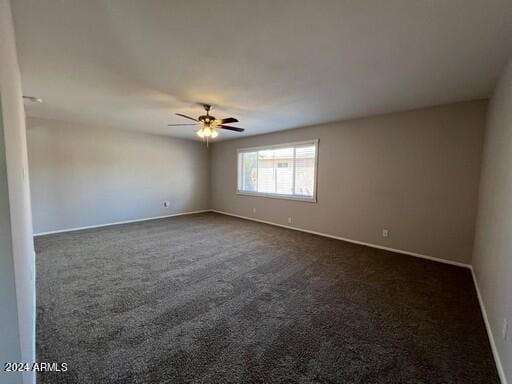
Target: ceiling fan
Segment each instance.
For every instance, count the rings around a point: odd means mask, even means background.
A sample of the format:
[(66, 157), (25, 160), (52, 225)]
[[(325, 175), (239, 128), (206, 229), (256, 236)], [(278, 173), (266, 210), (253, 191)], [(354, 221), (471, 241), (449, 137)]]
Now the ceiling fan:
[(209, 112), (212, 106), (207, 104), (202, 104), (202, 105), (206, 112), (205, 114), (198, 117), (197, 119), (183, 114), (177, 113), (175, 114), (184, 118), (195, 121), (196, 123), (168, 124), (168, 126), (186, 126), (199, 125), (199, 128), (196, 133), (200, 137), (208, 141), (209, 137), (214, 138), (218, 136), (218, 132), (217, 129), (224, 129), (233, 131), (238, 132), (243, 132), (245, 129), (224, 125), (225, 124), (234, 123), (238, 122), (238, 118), (230, 117), (222, 119), (218, 119), (214, 116), (210, 115)]

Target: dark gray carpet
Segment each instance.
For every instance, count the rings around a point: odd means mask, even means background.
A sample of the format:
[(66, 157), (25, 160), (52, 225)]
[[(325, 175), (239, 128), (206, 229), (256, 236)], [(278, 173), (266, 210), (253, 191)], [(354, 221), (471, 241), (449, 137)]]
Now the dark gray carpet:
[(41, 383), (427, 383), (499, 383), (469, 270), (213, 213), (201, 214), (36, 238), (38, 299), (37, 339), (38, 361), (67, 362), (70, 370), (65, 373), (45, 373), (38, 376)]

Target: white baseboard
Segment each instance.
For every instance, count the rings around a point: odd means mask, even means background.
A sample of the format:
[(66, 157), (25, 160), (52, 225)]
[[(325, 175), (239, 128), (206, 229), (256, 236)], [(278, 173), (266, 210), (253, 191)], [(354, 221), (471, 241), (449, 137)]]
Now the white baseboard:
[(399, 249), (379, 245), (360, 241), (324, 233), (291, 226), (254, 218), (212, 209), (205, 209), (207, 210), (202, 210), (179, 213), (138, 219), (115, 222), (81, 227), (69, 228), (58, 230), (34, 233), (34, 236), (38, 236), (91, 229), (117, 225), (153, 220), (178, 216), (195, 214), (209, 212), (215, 212), (221, 214), (258, 222), (294, 230), (321, 236), (335, 239), (384, 250), (408, 255), (434, 261), (471, 269), (471, 265), (459, 262), (439, 258)]
[(216, 210), (210, 210), (213, 212), (244, 219), (263, 223), (285, 228), (336, 239), (353, 243), (403, 254), (448, 264), (470, 269), (476, 290), (481, 310), (483, 316), (493, 355), (500, 379), (502, 384), (508, 384), (494, 339), (483, 300), (481, 295), (476, 277), (472, 266), (468, 264), (447, 260), (402, 250), (359, 241), (309, 230), (276, 223), (268, 221), (244, 216)]
[(360, 241), (342, 237), (296, 227), (280, 224), (273, 222), (239, 215), (217, 210), (210, 210), (213, 212), (244, 219), (263, 223), (285, 228), (303, 232), (326, 237), (366, 246), (412, 256), (443, 263), (466, 268), (471, 268), (471, 265), (459, 262), (438, 258), (404, 250), (392, 248), (375, 244)]
[(172, 217), (209, 212), (213, 212), (239, 218), (294, 230), (362, 245), (393, 252), (421, 258), (433, 261), (470, 269), (476, 290), (478, 299), (495, 362), (500, 378), (502, 384), (508, 384), (495, 342), (485, 307), (474, 271), (471, 265), (459, 262), (442, 259), (413, 252), (383, 246), (342, 237), (305, 229), (276, 223), (269, 221), (254, 218), (212, 209), (207, 209), (153, 217), (147, 218), (123, 221), (104, 224), (80, 227), (60, 230), (37, 233), (33, 236), (38, 236), (96, 228), (111, 226), (115, 225), (139, 222)]
[(479, 303), (483, 317), (487, 332), (493, 355), (498, 372), (500, 379), (502, 384), (507, 384), (507, 380), (505, 374), (494, 338), (491, 326), (488, 318), (487, 313), (481, 293), (479, 287), (477, 279), (473, 267), (471, 267), (471, 271), (474, 283), (476, 290)]
[(35, 232), (34, 237), (39, 236), (53, 234), (83, 230), (87, 229), (91, 229), (104, 227), (116, 225), (123, 224), (133, 223), (166, 218), (187, 215), (209, 212), (212, 210), (206, 209), (207, 210), (202, 210), (171, 214), (169, 215), (165, 215), (147, 218), (136, 219), (102, 224), (87, 226), (72, 228), (51, 231), (36, 233)]

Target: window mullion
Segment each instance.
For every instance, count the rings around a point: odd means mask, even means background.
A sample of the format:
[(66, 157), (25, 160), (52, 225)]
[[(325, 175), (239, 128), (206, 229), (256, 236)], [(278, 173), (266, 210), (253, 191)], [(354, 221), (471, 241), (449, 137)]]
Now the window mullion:
[(259, 151), (256, 151), (256, 172), (257, 170), (256, 177), (256, 192), (259, 192)]
[(237, 186), (238, 190), (243, 190), (244, 188), (244, 170), (243, 172), (244, 166), (244, 154), (239, 152), (237, 162), (238, 160), (238, 177)]
[(295, 195), (295, 179), (296, 161), (296, 148), (294, 145), (293, 150), (293, 155), (292, 160), (293, 158), (292, 176), (292, 195)]
[(247, 189), (247, 186), (245, 185), (246, 175), (246, 167), (247, 155), (244, 153), (242, 156), (241, 170), (243, 175), (242, 182), (242, 189)]
[(277, 193), (277, 171), (275, 155), (275, 151), (274, 149), (273, 156), (273, 165), (274, 183), (274, 193)]

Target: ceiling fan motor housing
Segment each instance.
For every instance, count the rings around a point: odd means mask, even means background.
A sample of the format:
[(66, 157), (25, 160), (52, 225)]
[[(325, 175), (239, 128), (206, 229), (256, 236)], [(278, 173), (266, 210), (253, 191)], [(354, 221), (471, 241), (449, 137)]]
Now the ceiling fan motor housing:
[(215, 117), (208, 114), (211, 108), (211, 105), (207, 104), (203, 104), (203, 106), (207, 114), (199, 116), (198, 120), (204, 124), (207, 125), (209, 125), (215, 121)]
[(215, 117), (211, 115), (207, 114), (205, 115), (203, 115), (199, 116), (198, 120), (202, 123), (206, 125), (208, 125), (214, 122), (215, 121)]

